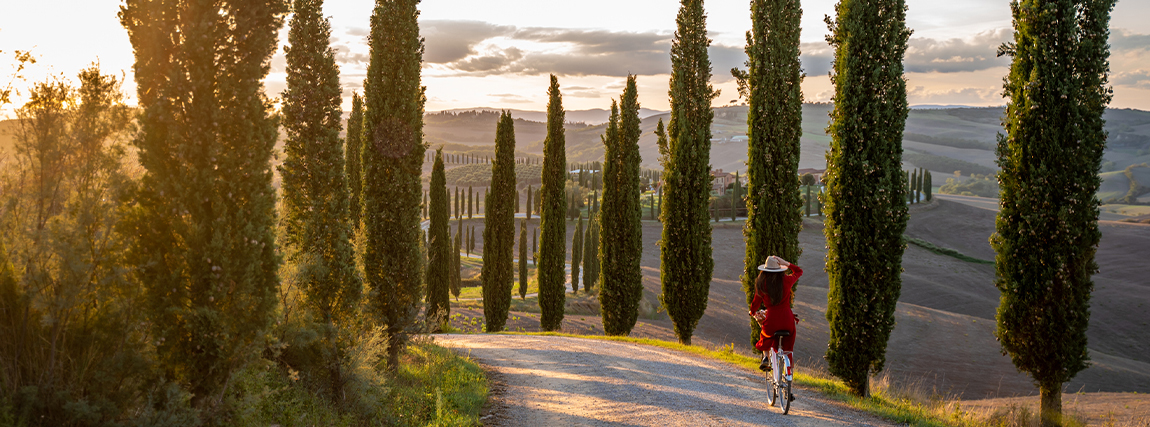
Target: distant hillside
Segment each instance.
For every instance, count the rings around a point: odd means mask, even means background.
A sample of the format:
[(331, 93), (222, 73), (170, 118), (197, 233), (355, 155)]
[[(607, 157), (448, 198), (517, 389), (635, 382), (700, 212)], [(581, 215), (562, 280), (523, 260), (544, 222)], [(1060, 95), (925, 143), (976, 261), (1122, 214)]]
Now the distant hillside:
[[(937, 106), (910, 110), (906, 125), (904, 143), (908, 167), (927, 167), (937, 175), (951, 175), (958, 169), (964, 177), (972, 173), (985, 174), (996, 170), (994, 149), (1001, 126), (1002, 107), (981, 108)], [(1103, 171), (1119, 171), (1130, 165), (1150, 161), (1150, 112), (1130, 109), (1110, 109), (1105, 114), (1110, 140), (1105, 156)], [(425, 122), (428, 142), (433, 144), (489, 145), (493, 143), (497, 113), (429, 113)], [(747, 106), (717, 107), (713, 127), (712, 166), (717, 169), (744, 170), (747, 147), (746, 130)], [(803, 109), (803, 130), (800, 168), (825, 168), (825, 154), (831, 141), (826, 131), (831, 104), (804, 104)], [(588, 161), (600, 159), (604, 150), (600, 139), (606, 125), (566, 124), (565, 129), (568, 161)], [(513, 112), (516, 118), (517, 151), (541, 155), (546, 125), (525, 112)], [(641, 122), (643, 134), (639, 142), (643, 167), (658, 168), (658, 152), (653, 131), (659, 119), (668, 121), (669, 113), (650, 112)], [(567, 112), (568, 120), (588, 112)], [(913, 164), (912, 159), (924, 164)]]

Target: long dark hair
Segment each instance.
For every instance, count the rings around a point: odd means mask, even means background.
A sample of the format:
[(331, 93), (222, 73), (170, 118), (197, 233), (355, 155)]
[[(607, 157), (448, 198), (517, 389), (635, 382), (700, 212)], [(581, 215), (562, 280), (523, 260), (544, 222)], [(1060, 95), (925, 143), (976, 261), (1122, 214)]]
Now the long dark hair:
[(769, 300), (769, 305), (775, 305), (780, 303), (783, 297), (783, 272), (771, 272), (761, 271), (756, 279), (756, 292), (767, 295)]

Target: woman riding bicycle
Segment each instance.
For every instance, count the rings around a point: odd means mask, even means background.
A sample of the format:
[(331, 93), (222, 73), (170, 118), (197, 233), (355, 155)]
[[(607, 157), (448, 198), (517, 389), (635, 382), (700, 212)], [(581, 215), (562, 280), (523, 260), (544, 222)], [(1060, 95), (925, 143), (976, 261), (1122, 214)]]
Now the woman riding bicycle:
[[(794, 285), (803, 273), (803, 269), (771, 254), (763, 265), (757, 266), (760, 272), (755, 281), (755, 294), (750, 306), (750, 314), (757, 319), (761, 329), (760, 340), (755, 344), (756, 349), (763, 352), (763, 358), (760, 366), (761, 370), (768, 371), (770, 366), (767, 356), (770, 349), (778, 350), (773, 334), (778, 331), (788, 330), (790, 334), (782, 339), (782, 351), (791, 352), (794, 348), (797, 317), (792, 313), (791, 306), (794, 297), (792, 290)], [(765, 313), (758, 312), (765, 309)]]

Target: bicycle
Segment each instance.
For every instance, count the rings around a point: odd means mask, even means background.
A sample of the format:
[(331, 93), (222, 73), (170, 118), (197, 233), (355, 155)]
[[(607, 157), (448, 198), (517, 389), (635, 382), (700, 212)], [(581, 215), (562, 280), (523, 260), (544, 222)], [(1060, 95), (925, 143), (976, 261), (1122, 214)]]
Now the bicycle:
[[(790, 404), (794, 399), (792, 392), (793, 375), (791, 361), (792, 352), (788, 351), (777, 352), (773, 349), (769, 349), (768, 356), (772, 371), (765, 373), (768, 381), (768, 405), (773, 406), (778, 406), (784, 415), (789, 412)], [(776, 348), (782, 349), (783, 337), (790, 336), (790, 330), (780, 330), (771, 335), (776, 339)]]

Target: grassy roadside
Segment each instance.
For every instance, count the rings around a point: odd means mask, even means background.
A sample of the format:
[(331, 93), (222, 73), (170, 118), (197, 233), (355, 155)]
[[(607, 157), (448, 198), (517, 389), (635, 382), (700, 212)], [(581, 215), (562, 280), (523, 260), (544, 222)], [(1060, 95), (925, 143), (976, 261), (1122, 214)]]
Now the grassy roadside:
[[(914, 426), (932, 427), (953, 426), (1004, 426), (1027, 425), (1018, 423), (1007, 414), (993, 413), (989, 418), (964, 411), (957, 402), (935, 397), (914, 396), (914, 390), (900, 390), (893, 387), (884, 379), (872, 380), (872, 397), (862, 398), (851, 395), (845, 385), (824, 372), (795, 372), (795, 384), (813, 389), (852, 408), (878, 416), (893, 422)], [(677, 343), (652, 339), (608, 336), (579, 335), (553, 332), (541, 333), (501, 332), (510, 335), (525, 335), (558, 336), (632, 343), (660, 347), (684, 352), (740, 366), (750, 370), (757, 370), (759, 359), (734, 352), (733, 347), (724, 347), (716, 350), (693, 345), (688, 346)]]

